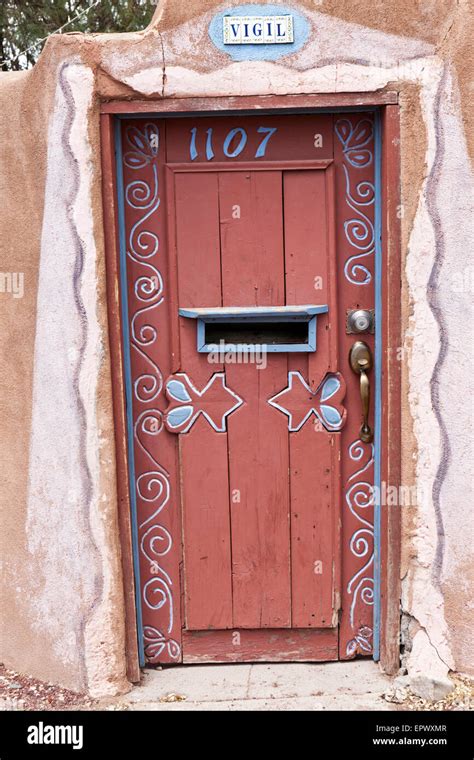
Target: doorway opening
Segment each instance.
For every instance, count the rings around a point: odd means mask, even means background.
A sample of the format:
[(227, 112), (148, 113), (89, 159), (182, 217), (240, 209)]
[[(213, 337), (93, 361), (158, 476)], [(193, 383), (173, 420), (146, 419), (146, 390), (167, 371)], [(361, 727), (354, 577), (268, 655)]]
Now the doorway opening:
[[(127, 563), (134, 562), (136, 620), (141, 664), (191, 662), (318, 661), (382, 656), (386, 663), (399, 657), (394, 643), (398, 538), (396, 521), (375, 498), (389, 472), (396, 478), (398, 449), (388, 450), (387, 379), (395, 374), (386, 350), (397, 335), (396, 309), (388, 297), (398, 272), (396, 230), (390, 240), (383, 234), (394, 215), (395, 194), (387, 191), (398, 178), (387, 136), (396, 130), (396, 114), (376, 106), (346, 107), (342, 110), (313, 108), (234, 111), (103, 115), (117, 160), (107, 165), (118, 223), (118, 244), (108, 245), (109, 275), (120, 279), (120, 299), (109, 306), (122, 325), (114, 338), (122, 353), (117, 407), (125, 408), (117, 433), (122, 448), (123, 492), (129, 491), (131, 547)], [(373, 362), (370, 371), (354, 372), (347, 356), (357, 340), (365, 344)], [(362, 310), (375, 314), (375, 324), (357, 333), (348, 329), (348, 312)], [(290, 321), (267, 314), (289, 308), (318, 310)], [(263, 348), (265, 368), (249, 360), (248, 352), (256, 346)], [(397, 398), (390, 395), (390, 415), (397, 417)], [(363, 387), (366, 380), (371, 391), (369, 408)], [(363, 438), (364, 421), (372, 434)]]

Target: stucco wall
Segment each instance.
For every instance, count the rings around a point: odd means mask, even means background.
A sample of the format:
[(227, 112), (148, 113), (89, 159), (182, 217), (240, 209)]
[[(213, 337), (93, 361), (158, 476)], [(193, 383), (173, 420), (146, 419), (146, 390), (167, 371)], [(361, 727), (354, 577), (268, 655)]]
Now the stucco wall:
[(102, 694), (126, 690), (123, 599), (117, 521), (117, 502), (100, 185), (99, 98), (146, 98), (399, 90), (401, 103), (403, 324), (403, 483), (420, 487), (419, 505), (404, 510), (402, 577), (405, 642), (408, 651), (415, 640), (426, 661), (464, 672), (473, 672), (469, 581), (473, 575), (471, 502), (473, 480), (472, 423), (473, 331), (472, 308), (472, 207), (471, 132), (467, 130), (470, 34), (467, 2), (440, 0), (419, 4), (300, 0), (283, 4), (302, 13), (310, 27), (309, 41), (298, 51), (277, 60), (234, 61), (210, 42), (207, 28), (214, 14), (239, 3), (194, 0), (184, 3), (162, 0), (150, 28), (142, 33), (122, 35), (60, 35), (50, 38), (36, 67), (30, 72), (0, 76), (0, 109), (3, 139), (0, 172), (4, 210), (1, 221), (1, 272), (24, 273), (24, 297), (1, 292), (0, 366), (2, 555), (4, 560), (2, 659), (9, 666), (70, 687)]

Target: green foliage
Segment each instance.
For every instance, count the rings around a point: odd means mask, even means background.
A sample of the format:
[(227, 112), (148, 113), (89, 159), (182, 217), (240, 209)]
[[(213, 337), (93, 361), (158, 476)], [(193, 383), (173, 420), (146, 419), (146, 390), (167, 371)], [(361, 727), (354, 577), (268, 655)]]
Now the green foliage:
[(101, 0), (95, 5), (93, 0), (0, 0), (0, 58), (2, 70), (9, 71), (30, 68), (36, 61), (44, 44), (44, 38), (58, 30), (66, 24), (63, 32), (86, 32), (90, 33), (129, 32), (144, 29), (150, 22), (157, 5), (157, 0)]

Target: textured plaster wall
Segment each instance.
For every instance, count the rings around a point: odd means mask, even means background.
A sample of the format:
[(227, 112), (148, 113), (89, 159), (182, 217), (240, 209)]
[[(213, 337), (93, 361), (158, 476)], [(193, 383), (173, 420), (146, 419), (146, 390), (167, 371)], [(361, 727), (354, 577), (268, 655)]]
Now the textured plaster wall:
[(98, 204), (97, 154), (93, 157), (89, 121), (94, 79), (90, 68), (74, 57), (59, 63), (51, 80), (43, 75), (43, 88), (30, 87), (30, 74), (8, 77), (2, 89), (4, 123), (5, 150), (2, 154), (2, 197), (6, 199), (6, 213), (2, 220), (2, 271), (25, 272), (24, 298), (15, 300), (8, 292), (1, 295), (2, 321), (1, 344), (2, 358), (2, 660), (8, 665), (36, 676), (95, 694), (117, 693), (129, 688), (125, 677), (123, 597), (117, 525), (116, 486), (105, 299), (105, 279), (102, 236), (97, 233), (92, 206)]
[(402, 568), (406, 650), (415, 642), (425, 669), (473, 671), (468, 609), (472, 594), (468, 586), (473, 571), (471, 506), (474, 460), (469, 434), (472, 423), (472, 266), (469, 261), (472, 249), (472, 179), (466, 130), (469, 20), (466, 2), (424, 2), (422, 9), (410, 3), (286, 2), (306, 17), (311, 29), (307, 45), (278, 60), (235, 61), (211, 44), (207, 30), (215, 12), (238, 4), (191, 0), (187, 4), (162, 0), (150, 28), (141, 33), (122, 35), (61, 35), (50, 39), (34, 71), (1, 77), (0, 104), (3, 141), (0, 174), (5, 202), (1, 223), (2, 271), (25, 272), (25, 295), (21, 300), (1, 293), (0, 372), (2, 423), (2, 524), (4, 566), (2, 656), (6, 664), (40, 677), (100, 694), (125, 690), (124, 620), (118, 535), (111, 392), (107, 331), (98, 126), (98, 98), (143, 98), (399, 90), (401, 106), (404, 361), (403, 366), (403, 480), (406, 485), (418, 484), (423, 495), (417, 507), (405, 509)]

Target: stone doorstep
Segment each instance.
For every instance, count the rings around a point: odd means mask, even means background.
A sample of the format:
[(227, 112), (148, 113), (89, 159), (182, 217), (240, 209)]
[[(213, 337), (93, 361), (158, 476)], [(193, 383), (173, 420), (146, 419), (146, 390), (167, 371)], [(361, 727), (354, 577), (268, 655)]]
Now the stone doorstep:
[(117, 709), (148, 710), (238, 710), (243, 709), (274, 710), (396, 710), (396, 706), (383, 700), (383, 696), (391, 684), (391, 679), (382, 673), (377, 665), (371, 661), (357, 660), (351, 662), (329, 663), (282, 663), (185, 666), (146, 671), (141, 684), (134, 687), (131, 692), (117, 702)]

